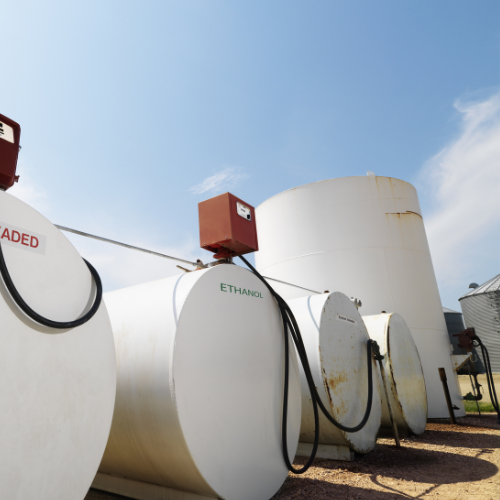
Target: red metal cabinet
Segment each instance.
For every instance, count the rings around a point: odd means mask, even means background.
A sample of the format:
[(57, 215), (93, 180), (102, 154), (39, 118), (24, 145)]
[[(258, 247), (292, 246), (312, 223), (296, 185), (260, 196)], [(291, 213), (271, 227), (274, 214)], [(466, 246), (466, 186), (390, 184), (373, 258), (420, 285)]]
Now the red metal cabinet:
[(258, 243), (254, 208), (230, 193), (226, 193), (199, 203), (200, 247), (217, 254), (213, 257), (218, 259), (237, 256), (253, 252), (258, 250)]
[(19, 150), (20, 134), (21, 129), (19, 124), (10, 119), (5, 116), (0, 114), (0, 189), (7, 190), (18, 180), (18, 176), (16, 176), (16, 169)]

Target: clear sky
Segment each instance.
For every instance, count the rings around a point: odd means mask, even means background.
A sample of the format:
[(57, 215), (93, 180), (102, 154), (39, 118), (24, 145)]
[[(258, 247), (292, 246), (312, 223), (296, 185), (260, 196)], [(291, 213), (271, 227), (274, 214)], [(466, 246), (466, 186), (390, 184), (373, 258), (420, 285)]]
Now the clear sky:
[[(0, 30), (2, 34), (0, 112), (21, 123), (20, 184), (10, 192), (26, 200), (56, 223), (188, 258), (211, 258), (198, 247), (197, 202), (228, 190), (256, 206), (276, 193), (301, 184), (341, 176), (375, 174), (405, 179), (417, 186), (444, 306), (457, 309), (470, 281), (481, 283), (500, 272), (500, 4), (499, 0), (422, 2), (415, 0), (241, 1), (48, 1), (3, 0), (0, 12)], [(173, 274), (175, 264), (71, 236), (82, 254), (97, 265), (108, 290)]]

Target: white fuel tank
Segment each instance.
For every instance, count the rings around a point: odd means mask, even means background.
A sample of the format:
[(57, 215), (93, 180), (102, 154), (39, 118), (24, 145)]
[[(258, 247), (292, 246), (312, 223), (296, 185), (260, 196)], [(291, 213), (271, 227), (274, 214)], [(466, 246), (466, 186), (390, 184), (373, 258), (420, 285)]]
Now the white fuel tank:
[[(88, 322), (76, 328), (61, 330), (39, 325), (23, 313), (12, 299), (3, 282), (0, 280), (0, 461), (0, 498), (11, 500), (83, 500), (95, 476), (107, 442), (113, 414), (116, 382), (116, 361), (111, 327), (104, 302)], [(72, 321), (84, 315), (94, 301), (95, 288), (92, 276), (83, 260), (63, 234), (50, 222), (32, 208), (15, 197), (0, 190), (0, 240), (7, 268), (17, 290), (28, 305), (36, 312), (53, 321)]]
[[(280, 488), (288, 473), (282, 454), (281, 431), (284, 354), (284, 343), (281, 317), (276, 302), (262, 282), (252, 273), (238, 266), (226, 264), (108, 293), (104, 298), (110, 314), (117, 351), (118, 375), (116, 407), (109, 441), (93, 487), (139, 499), (181, 499), (224, 498), (234, 500), (267, 500)], [(294, 351), (291, 351), (290, 395), (288, 430), (289, 455), (293, 461), (298, 441), (301, 410), (299, 373)]]
[[(369, 337), (362, 319), (350, 298), (339, 292), (334, 293), (308, 296), (289, 300), (288, 303), (296, 319), (302, 335), (316, 387), (323, 403), (337, 421), (345, 426), (355, 427), (364, 417), (368, 396), (367, 344)], [(373, 377), (373, 398), (370, 416), (365, 426), (359, 431), (352, 433), (342, 431), (336, 427), (320, 412), (320, 446), (317, 457), (351, 460), (351, 451), (362, 453), (370, 452), (375, 446), (377, 433), (381, 423), (381, 397), (375, 362), (372, 358), (371, 362)], [(302, 414), (299, 451), (301, 455), (309, 455), (314, 439), (314, 414), (307, 382), (301, 365)]]
[[(398, 179), (371, 175), (332, 179), (300, 186), (279, 194), (267, 200), (256, 209), (256, 219), (260, 250), (255, 255), (256, 267), (262, 275), (317, 291), (340, 290), (350, 297), (361, 299), (363, 314), (372, 315), (388, 311), (397, 312), (404, 317), (418, 346), (427, 387), (429, 418), (448, 418), (448, 410), (438, 370), (441, 366), (446, 370), (452, 403), (459, 408), (455, 413), (457, 417), (465, 415), (461, 392), (451, 356), (452, 352), (416, 189), (410, 184)], [(290, 287), (276, 285), (276, 289), (286, 300)], [(293, 297), (297, 296), (299, 289), (293, 289)]]
[[(418, 351), (410, 331), (403, 319), (398, 313), (362, 316), (370, 337), (378, 342), (381, 354), (384, 356), (383, 363), (389, 384), (391, 406), (398, 428), (398, 432), (402, 435), (414, 434), (419, 435), (424, 432), (427, 420), (427, 398), (425, 381)], [(382, 390), (383, 403), (382, 408), (382, 427), (386, 429), (392, 429), (385, 392)], [(381, 379), (379, 386), (383, 387)], [(381, 371), (377, 370), (379, 376)]]

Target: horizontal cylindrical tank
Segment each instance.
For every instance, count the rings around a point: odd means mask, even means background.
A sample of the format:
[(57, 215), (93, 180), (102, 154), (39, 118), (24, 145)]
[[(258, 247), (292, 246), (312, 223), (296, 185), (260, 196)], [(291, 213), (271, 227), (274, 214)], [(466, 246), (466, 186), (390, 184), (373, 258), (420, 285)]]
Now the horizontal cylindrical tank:
[[(40, 325), (24, 314), (12, 299), (4, 284), (0, 280), (0, 408), (0, 498), (11, 500), (83, 500), (99, 467), (108, 437), (113, 413), (116, 383), (116, 364), (112, 331), (105, 305), (101, 303), (99, 310), (87, 323), (72, 329), (56, 329)], [(95, 288), (89, 269), (66, 237), (50, 222), (32, 208), (15, 197), (0, 190), (0, 242), (8, 271), (20, 295), (34, 311), (53, 321), (72, 321), (82, 316), (94, 302)]]
[[(314, 381), (322, 401), (333, 417), (344, 426), (354, 427), (363, 419), (368, 401), (368, 379), (367, 346), (369, 337), (362, 319), (353, 303), (343, 293), (335, 292), (328, 294), (314, 295), (290, 300), (288, 303), (298, 323), (306, 349)], [(350, 433), (342, 431), (336, 427), (320, 412), (320, 444), (343, 446), (360, 453), (366, 453), (373, 450), (381, 421), (381, 396), (376, 371), (376, 362), (372, 358), (371, 362), (373, 377), (372, 385), (373, 395), (371, 414), (366, 424), (359, 432)], [(300, 443), (312, 443), (314, 439), (314, 415), (310, 394), (302, 367), (300, 365), (302, 398), (302, 416), (300, 434)]]
[[(362, 316), (370, 338), (376, 341), (380, 348), (380, 353), (384, 356), (383, 363), (390, 393), (390, 403), (400, 435), (406, 435), (410, 434), (419, 435), (424, 432), (427, 421), (427, 398), (425, 381), (418, 351), (408, 327), (401, 316), (395, 313)], [(382, 428), (392, 429), (385, 391), (382, 390)], [(381, 387), (383, 387), (379, 368), (377, 371)]]
[(256, 253), (256, 266), (261, 274), (317, 291), (339, 290), (347, 295), (361, 299), (363, 314), (372, 315), (387, 311), (397, 312), (405, 318), (420, 353), (427, 388), (429, 417), (438, 418), (448, 417), (448, 410), (437, 368), (445, 367), (452, 401), (458, 408), (456, 416), (466, 415), (451, 357), (451, 350), (436, 280), (416, 190), (410, 183), (387, 177), (364, 176), (333, 179), (300, 186), (272, 197), (257, 207), (256, 216), (260, 251)]
[[(268, 499), (280, 488), (288, 473), (282, 454), (281, 436), (284, 360), (284, 343), (282, 321), (276, 302), (264, 284), (252, 273), (238, 266), (226, 264), (104, 294), (116, 343), (118, 371), (116, 408), (109, 440), (94, 486), (134, 498), (151, 498), (150, 488), (156, 487), (158, 498), (181, 498), (179, 490), (207, 498), (248, 499)], [(291, 350), (290, 397), (288, 412), (288, 449), (292, 461), (297, 447), (300, 425), (300, 381), (295, 353)]]

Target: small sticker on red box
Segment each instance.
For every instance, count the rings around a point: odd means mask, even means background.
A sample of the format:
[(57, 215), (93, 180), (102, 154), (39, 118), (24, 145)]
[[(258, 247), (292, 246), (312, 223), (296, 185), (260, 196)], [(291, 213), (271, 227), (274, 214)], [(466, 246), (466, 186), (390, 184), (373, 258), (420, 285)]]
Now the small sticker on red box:
[(11, 143), (14, 143), (14, 131), (12, 127), (0, 121), (0, 138), (5, 140)]
[(237, 213), (243, 218), (250, 221), (251, 219), (251, 212), (250, 208), (246, 206), (239, 202), (237, 202)]

